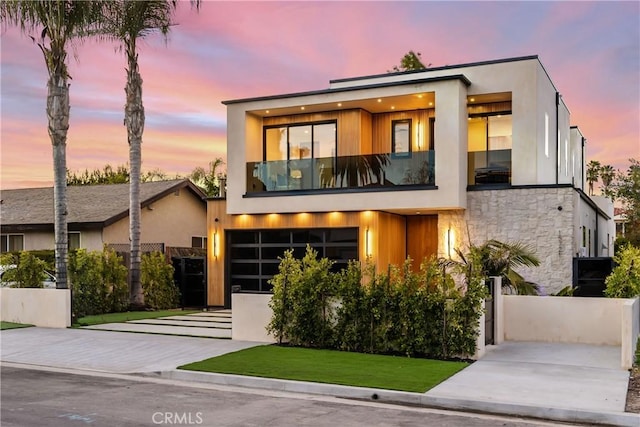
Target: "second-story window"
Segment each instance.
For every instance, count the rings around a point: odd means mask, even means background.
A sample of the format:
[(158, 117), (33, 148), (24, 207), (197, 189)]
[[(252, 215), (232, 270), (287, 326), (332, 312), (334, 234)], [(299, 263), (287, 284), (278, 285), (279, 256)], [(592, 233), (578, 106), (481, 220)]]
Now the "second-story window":
[(411, 151), (411, 136), (412, 132), (411, 125), (411, 119), (407, 119), (403, 120), (392, 120), (392, 153), (398, 155), (408, 155)]
[(264, 127), (264, 144), (263, 159), (267, 162), (266, 179), (267, 188), (274, 190), (288, 190), (320, 188), (332, 185), (337, 147), (337, 125), (335, 121), (326, 122), (298, 124)]
[(512, 115), (508, 113), (493, 113), (470, 116), (468, 121), (469, 185), (496, 184), (506, 184), (511, 182), (512, 119)]

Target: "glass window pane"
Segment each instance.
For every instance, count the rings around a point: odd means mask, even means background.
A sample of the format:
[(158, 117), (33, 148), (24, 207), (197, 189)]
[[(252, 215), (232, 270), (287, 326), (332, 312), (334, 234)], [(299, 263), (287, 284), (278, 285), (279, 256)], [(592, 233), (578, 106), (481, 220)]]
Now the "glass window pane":
[(352, 243), (357, 244), (358, 238), (358, 230), (353, 228), (344, 228), (342, 229), (330, 229), (326, 231), (327, 235), (327, 243), (335, 243), (339, 242), (348, 243)]
[(411, 145), (411, 120), (399, 120), (397, 121), (392, 121), (392, 153), (409, 153)]
[(259, 275), (259, 263), (243, 263), (231, 262), (231, 275)]
[(256, 278), (257, 279), (241, 278), (237, 278), (231, 277), (231, 286), (240, 286), (241, 291), (260, 291), (260, 280)]
[(278, 128), (267, 128), (265, 132), (265, 161), (283, 160), (287, 159), (287, 127), (280, 127)]
[(309, 159), (312, 157), (311, 148), (312, 130), (310, 124), (305, 126), (295, 126), (289, 127), (289, 160), (304, 159)]
[(22, 251), (23, 249), (23, 236), (21, 235), (9, 235), (9, 239), (8, 246), (9, 251)]
[(263, 263), (262, 264), (262, 272), (261, 272), (263, 276), (272, 276), (278, 273), (279, 263), (277, 262), (265, 262)]
[(231, 246), (231, 259), (258, 259), (259, 255), (259, 251), (257, 247), (235, 247)]
[(287, 230), (274, 230), (272, 231), (266, 231), (262, 232), (262, 243), (290, 243), (290, 232)]
[(281, 247), (262, 247), (261, 251), (263, 260), (276, 260), (284, 256), (284, 252), (290, 248), (288, 247)]
[(8, 250), (8, 239), (7, 235), (3, 235), (1, 236), (0, 237), (0, 251), (4, 252)]
[(488, 150), (503, 150), (512, 148), (512, 115), (500, 115), (498, 116), (492, 116), (488, 117)]
[(313, 130), (314, 158), (330, 158), (336, 156), (336, 124), (333, 123), (326, 124), (314, 125)]
[(231, 234), (232, 238), (232, 244), (255, 244), (259, 243), (259, 235), (257, 232), (249, 231), (235, 231)]
[(69, 250), (76, 250), (80, 248), (80, 233), (76, 233), (70, 232), (68, 235), (68, 246)]

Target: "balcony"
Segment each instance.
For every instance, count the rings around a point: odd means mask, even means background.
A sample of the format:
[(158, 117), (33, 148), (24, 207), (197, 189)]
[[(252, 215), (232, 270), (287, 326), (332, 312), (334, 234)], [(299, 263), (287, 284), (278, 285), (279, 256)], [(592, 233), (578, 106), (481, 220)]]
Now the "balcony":
[(414, 185), (435, 186), (435, 151), (418, 151), (404, 154), (378, 154), (307, 159), (253, 162), (247, 163), (247, 194), (308, 190), (329, 191), (343, 189), (365, 189), (374, 188), (392, 189), (397, 187)]
[(511, 164), (511, 149), (497, 150), (470, 152), (468, 154), (468, 185), (510, 184), (512, 171)]

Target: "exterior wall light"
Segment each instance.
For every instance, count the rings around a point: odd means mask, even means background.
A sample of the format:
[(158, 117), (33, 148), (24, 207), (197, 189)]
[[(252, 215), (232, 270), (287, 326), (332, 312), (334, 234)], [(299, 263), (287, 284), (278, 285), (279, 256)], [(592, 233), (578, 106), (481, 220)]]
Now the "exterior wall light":
[(365, 231), (365, 255), (367, 258), (372, 256), (372, 249), (371, 232), (369, 228), (367, 227)]
[(455, 234), (453, 229), (449, 226), (450, 227), (446, 230), (445, 237), (445, 251), (449, 259), (453, 258), (452, 257), (452, 253), (454, 249), (455, 245)]

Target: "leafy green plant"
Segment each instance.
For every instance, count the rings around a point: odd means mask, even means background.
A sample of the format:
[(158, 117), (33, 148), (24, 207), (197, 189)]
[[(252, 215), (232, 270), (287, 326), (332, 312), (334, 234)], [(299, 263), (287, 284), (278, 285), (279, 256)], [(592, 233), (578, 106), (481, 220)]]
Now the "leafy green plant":
[(604, 292), (606, 297), (621, 298), (632, 298), (640, 296), (640, 248), (631, 245), (627, 245), (617, 253), (614, 258), (616, 265), (611, 273), (605, 280), (606, 287)]
[(327, 348), (333, 339), (334, 311), (332, 305), (332, 298), (335, 294), (335, 284), (334, 275), (330, 271), (333, 263), (326, 258), (318, 259), (318, 252), (307, 246), (306, 253), (301, 260), (294, 259), (292, 250), (285, 252), (279, 267), (279, 272), (270, 282), (274, 288), (274, 296), (271, 302), (271, 307), (274, 312), (274, 316), (268, 327), (269, 331), (274, 334), (280, 342), (284, 337), (293, 345), (308, 347)]
[(553, 294), (550, 295), (553, 296), (573, 296), (575, 291), (578, 288), (574, 288), (570, 285), (568, 285), (557, 292)]
[(157, 310), (176, 308), (180, 302), (180, 293), (173, 280), (174, 274), (174, 270), (173, 266), (167, 263), (164, 255), (159, 252), (154, 252), (147, 254), (143, 254), (141, 262), (141, 282), (144, 294), (145, 303), (151, 308)]
[[(389, 266), (387, 273), (377, 273), (374, 265), (367, 263), (363, 268), (360, 263), (353, 261), (342, 272), (330, 273), (332, 263), (325, 259), (318, 260), (316, 252), (308, 248), (303, 260), (295, 260), (292, 251), (287, 251), (281, 260), (278, 273), (272, 280), (274, 294), (270, 304), (274, 314), (267, 329), (281, 342), (286, 338), (291, 345), (385, 354), (401, 354), (412, 357), (416, 356), (446, 358), (472, 355), (475, 351), (478, 325), (486, 292), (478, 255), (470, 256), (468, 264), (447, 264), (434, 258), (422, 261), (419, 272), (412, 271), (410, 258), (401, 266)], [(448, 269), (462, 277), (462, 287), (457, 286)]]
[(29, 252), (22, 250), (17, 258), (11, 254), (4, 254), (0, 262), (4, 266), (15, 264), (17, 268), (11, 268), (6, 270), (2, 278), (3, 282), (11, 282), (15, 283), (12, 287), (23, 288), (43, 288), (42, 282), (46, 278), (45, 273), (46, 263)]
[(69, 275), (72, 292), (72, 309), (74, 318), (123, 310), (127, 308), (128, 297), (127, 270), (123, 263), (122, 257), (118, 256), (113, 250), (106, 248), (102, 252), (98, 251), (89, 252), (84, 249), (80, 249), (69, 255)]

